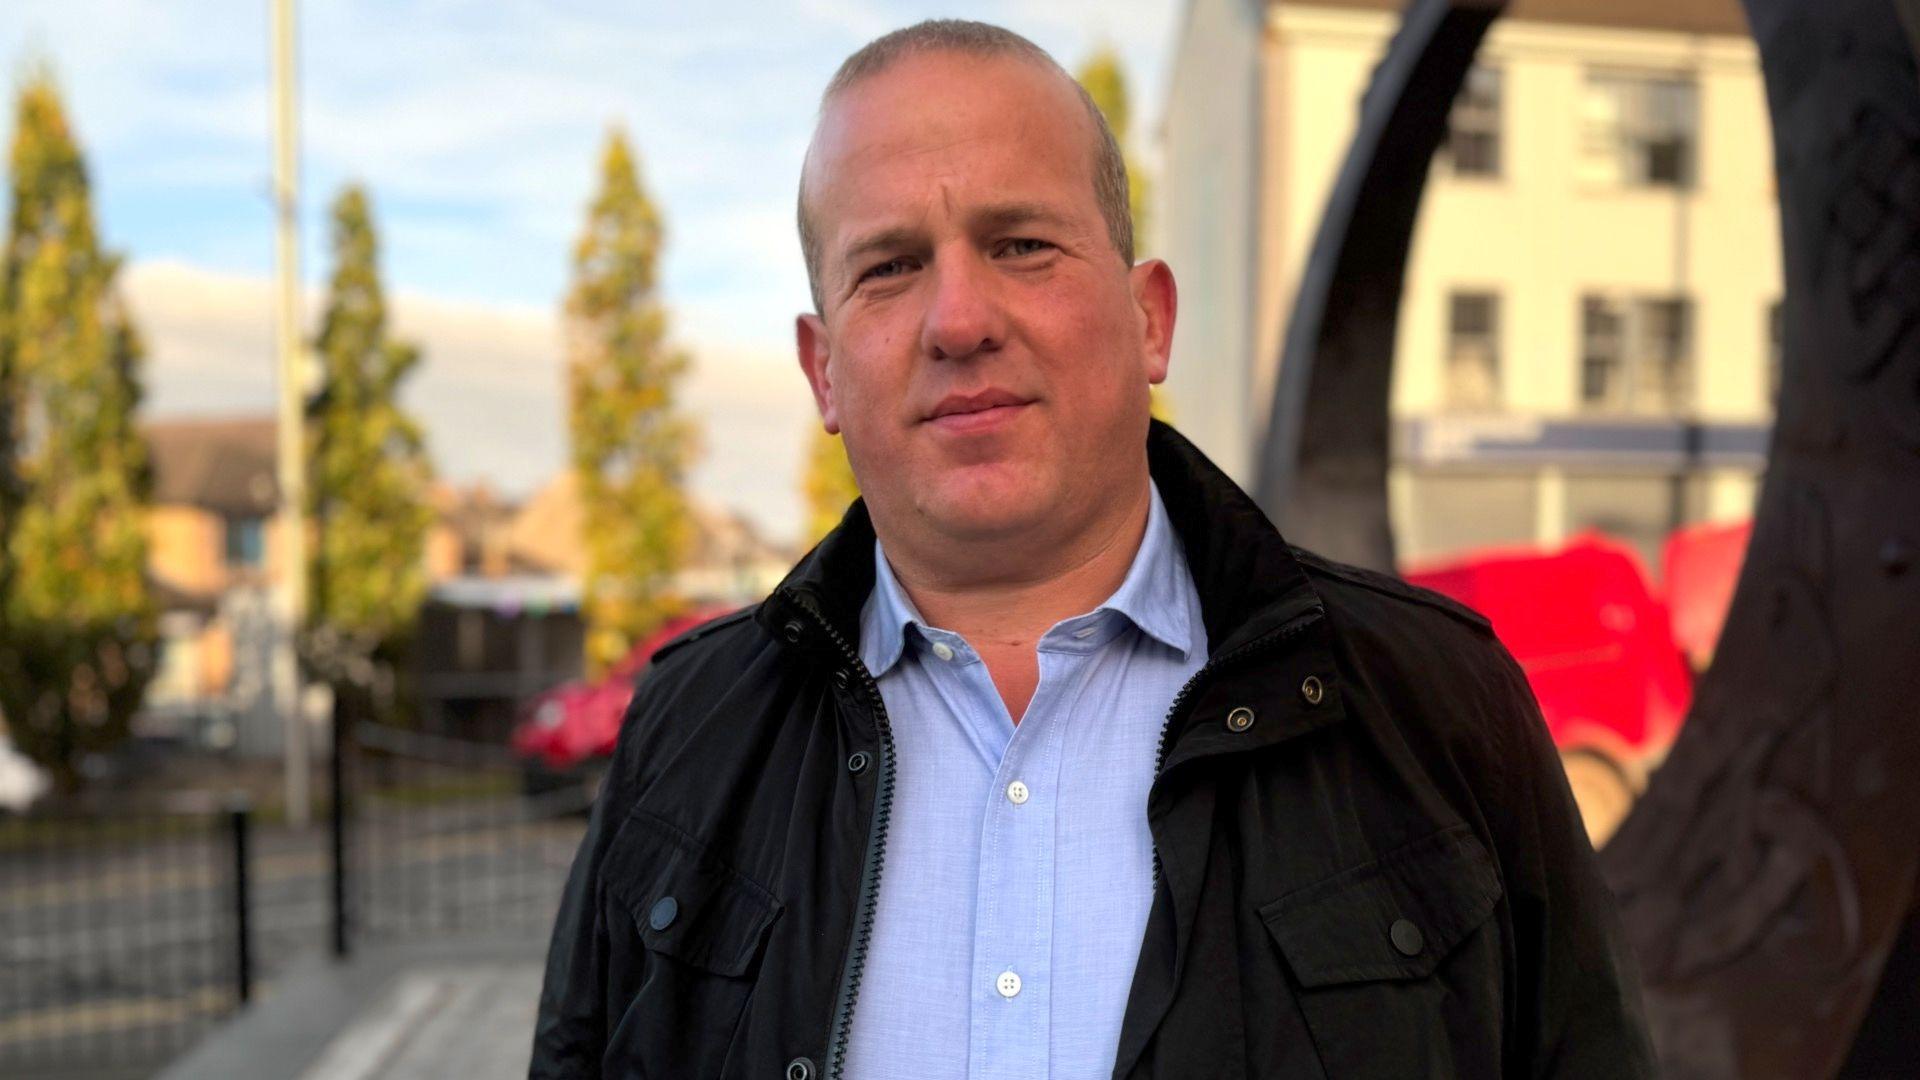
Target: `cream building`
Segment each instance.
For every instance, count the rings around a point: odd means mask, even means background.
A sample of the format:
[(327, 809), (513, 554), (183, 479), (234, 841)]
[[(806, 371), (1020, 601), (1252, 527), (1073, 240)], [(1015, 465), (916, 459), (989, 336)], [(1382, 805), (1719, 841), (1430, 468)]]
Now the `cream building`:
[[(1478, 544), (1556, 541), (1590, 526), (1634, 542), (1652, 560), (1665, 533), (1680, 523), (1747, 516), (1764, 456), (1777, 361), (1780, 254), (1768, 118), (1756, 51), (1735, 0), (1517, 0), (1490, 32), (1453, 112), (1451, 135), (1436, 157), (1412, 246), (1398, 332), (1393, 402), (1396, 441), (1389, 494), (1402, 558), (1415, 563)], [(1170, 399), (1181, 426), (1245, 485), (1251, 483), (1285, 322), (1332, 183), (1344, 161), (1364, 89), (1397, 24), (1401, 4), (1392, 0), (1190, 0), (1180, 36), (1163, 129), (1163, 204), (1153, 251), (1168, 258), (1183, 286)]]

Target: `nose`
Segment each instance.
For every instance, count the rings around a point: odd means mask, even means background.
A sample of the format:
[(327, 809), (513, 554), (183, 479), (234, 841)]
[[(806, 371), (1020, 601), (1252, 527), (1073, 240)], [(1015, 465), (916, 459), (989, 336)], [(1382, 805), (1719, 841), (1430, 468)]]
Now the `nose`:
[(933, 359), (962, 359), (998, 349), (1004, 339), (1004, 316), (988, 272), (976, 255), (957, 254), (937, 261), (932, 269), (933, 291), (923, 320), (922, 346)]

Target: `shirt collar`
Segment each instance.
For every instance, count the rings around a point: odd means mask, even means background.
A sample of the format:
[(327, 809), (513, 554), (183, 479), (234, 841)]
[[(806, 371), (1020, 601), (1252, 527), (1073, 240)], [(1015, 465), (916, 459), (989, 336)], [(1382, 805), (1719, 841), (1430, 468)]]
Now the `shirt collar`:
[[(1196, 645), (1190, 600), (1194, 588), (1184, 556), (1156, 486), (1150, 482), (1150, 508), (1146, 530), (1125, 579), (1113, 594), (1092, 613), (1111, 611), (1124, 617), (1147, 635), (1190, 659)], [(909, 627), (929, 628), (892, 572), (877, 537), (873, 550), (875, 583), (861, 614), (860, 649), (862, 661), (877, 680), (902, 657)]]

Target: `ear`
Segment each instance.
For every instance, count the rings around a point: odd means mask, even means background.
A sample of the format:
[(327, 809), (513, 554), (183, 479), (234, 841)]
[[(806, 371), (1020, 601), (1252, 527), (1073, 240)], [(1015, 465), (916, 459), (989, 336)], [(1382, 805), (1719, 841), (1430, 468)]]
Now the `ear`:
[(1167, 376), (1177, 307), (1177, 288), (1171, 270), (1164, 261), (1156, 259), (1143, 260), (1129, 271), (1130, 286), (1138, 317), (1147, 376), (1149, 384), (1161, 384)]
[(825, 429), (830, 434), (839, 434), (839, 429), (829, 370), (831, 347), (826, 326), (820, 315), (802, 314), (796, 317), (795, 330), (798, 362), (809, 384)]

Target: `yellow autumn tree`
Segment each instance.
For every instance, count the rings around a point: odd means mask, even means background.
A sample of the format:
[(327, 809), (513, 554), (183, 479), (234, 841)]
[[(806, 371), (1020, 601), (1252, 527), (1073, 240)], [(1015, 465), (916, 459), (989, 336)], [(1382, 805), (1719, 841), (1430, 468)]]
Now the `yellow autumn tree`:
[(660, 214), (642, 185), (634, 156), (623, 133), (611, 132), (602, 156), (600, 183), (574, 251), (574, 280), (565, 308), (569, 370), (569, 409), (572, 461), (580, 493), (587, 562), (582, 599), (589, 671), (598, 674), (682, 607), (671, 583), (693, 540), (684, 480), (696, 447), (695, 428), (675, 410), (676, 386), (690, 363), (686, 354), (668, 345), (666, 312), (657, 295), (657, 265), (664, 238)]
[(0, 712), (16, 746), (48, 768), (63, 787), (76, 787), (83, 759), (122, 740), (155, 667), (156, 610), (145, 572), (147, 545), (144, 522), (151, 482), (146, 443), (137, 429), (142, 345), (115, 283), (121, 259), (104, 248), (96, 231), (86, 166), (50, 73), (29, 76), (20, 90), (10, 156), (5, 241), (0, 250)]
[(803, 483), (806, 518), (806, 539), (811, 543), (823, 537), (839, 523), (847, 508), (859, 495), (859, 489), (846, 453), (842, 438), (816, 426), (811, 437)]

